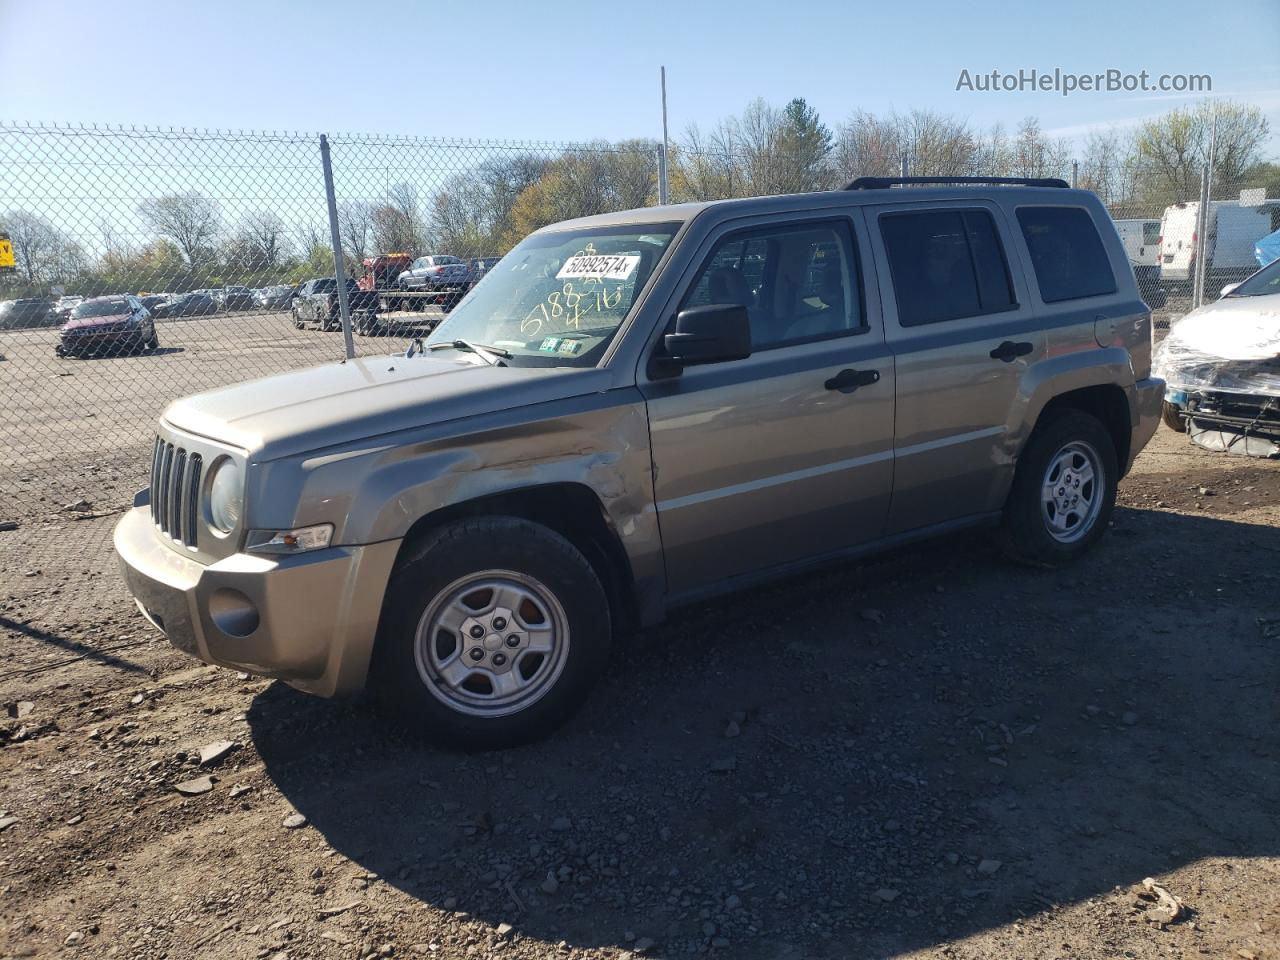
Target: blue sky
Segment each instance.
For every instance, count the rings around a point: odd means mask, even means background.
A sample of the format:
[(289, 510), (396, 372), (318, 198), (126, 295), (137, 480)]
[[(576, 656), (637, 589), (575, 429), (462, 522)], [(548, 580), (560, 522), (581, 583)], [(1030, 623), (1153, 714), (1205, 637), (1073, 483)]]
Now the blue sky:
[(1039, 70), (1211, 73), (1215, 93), (1259, 105), (1272, 122), (1271, 154), (1280, 153), (1280, 4), (1273, 0), (1230, 0), (1207, 18), (1203, 3), (1084, 1), (1049, 8), (1015, 3), (874, 3), (735, 0), (728, 2), (523, 3), (493, 0), (471, 3), (201, 0), (0, 0), (0, 119), (233, 128), (396, 133), (430, 136), (570, 140), (660, 135), (658, 66), (667, 65), (672, 134), (694, 121), (707, 126), (758, 95), (778, 104), (803, 95), (831, 125), (859, 108), (879, 112), (923, 107), (967, 117), (979, 129), (1035, 114), (1048, 131), (1073, 137), (1099, 125), (1130, 125), (1188, 100), (1178, 96), (1130, 93), (956, 92), (960, 72)]

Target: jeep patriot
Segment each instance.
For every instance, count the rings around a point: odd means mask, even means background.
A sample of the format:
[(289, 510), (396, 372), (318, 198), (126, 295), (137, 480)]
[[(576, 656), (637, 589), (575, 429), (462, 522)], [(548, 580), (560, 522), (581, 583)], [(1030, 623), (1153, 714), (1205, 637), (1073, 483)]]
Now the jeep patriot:
[(348, 360), (216, 390), (173, 402), (160, 419), (149, 485), (113, 534), (126, 580), (141, 610), (179, 648), (207, 662), (276, 678), (324, 697), (370, 691), (439, 742), (460, 747), (502, 746), (544, 735), (582, 703), (608, 659), (611, 639), (692, 600), (947, 531), (990, 525), (1010, 557), (1050, 568), (1075, 560), (1105, 533), (1120, 480), (1159, 422), (1164, 384), (1151, 376), (1152, 326), (1110, 216), (1095, 196), (1054, 181), (931, 183), (863, 177), (840, 191), (652, 207), (557, 223), (534, 232), (498, 262), (427, 340), (401, 355)]

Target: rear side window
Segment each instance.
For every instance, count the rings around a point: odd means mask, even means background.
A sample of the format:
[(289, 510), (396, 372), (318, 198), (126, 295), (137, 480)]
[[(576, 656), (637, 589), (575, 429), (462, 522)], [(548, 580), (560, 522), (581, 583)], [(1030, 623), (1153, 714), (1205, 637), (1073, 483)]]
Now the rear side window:
[(1092, 218), (1086, 210), (1076, 207), (1028, 207), (1018, 207), (1017, 217), (1028, 248), (1043, 302), (1057, 302), (1114, 293), (1117, 288), (1109, 260)]
[(1143, 245), (1155, 245), (1159, 243), (1161, 232), (1161, 226), (1160, 222), (1148, 221), (1143, 223)]
[(1003, 247), (991, 215), (986, 210), (939, 210), (915, 213), (885, 214), (879, 220), (889, 262), (900, 325), (910, 327), (1005, 311), (1016, 307)]

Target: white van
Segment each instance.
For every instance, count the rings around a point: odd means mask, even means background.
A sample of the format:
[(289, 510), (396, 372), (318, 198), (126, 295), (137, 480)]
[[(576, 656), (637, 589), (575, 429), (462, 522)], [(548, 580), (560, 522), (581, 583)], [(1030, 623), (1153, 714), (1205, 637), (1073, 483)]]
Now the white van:
[(1161, 221), (1154, 219), (1119, 219), (1114, 221), (1118, 233), (1122, 241), (1127, 256), (1137, 275), (1140, 267), (1159, 269), (1160, 257)]
[[(1210, 202), (1205, 250), (1209, 271), (1206, 280), (1206, 289), (1242, 279), (1258, 269), (1253, 247), (1256, 241), (1274, 229), (1272, 225), (1272, 205), (1242, 206), (1237, 199)], [(1200, 205), (1198, 200), (1170, 205), (1164, 212), (1160, 230), (1160, 276), (1162, 282), (1182, 282), (1194, 279), (1197, 223)]]

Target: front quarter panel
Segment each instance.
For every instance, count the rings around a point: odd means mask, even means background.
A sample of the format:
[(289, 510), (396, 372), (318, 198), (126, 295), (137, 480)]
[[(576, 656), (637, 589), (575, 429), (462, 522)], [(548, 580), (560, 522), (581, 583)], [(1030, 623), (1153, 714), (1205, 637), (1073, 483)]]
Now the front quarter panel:
[(355, 445), (261, 464), (250, 497), (251, 527), (278, 528), (333, 522), (335, 545), (359, 545), (403, 538), (418, 520), (444, 508), (491, 495), (551, 484), (577, 484), (593, 491), (628, 554), (638, 587), (655, 589), (662, 579), (661, 550), (654, 507), (647, 417), (639, 390), (624, 387), (589, 395), (553, 401), (375, 438)]

